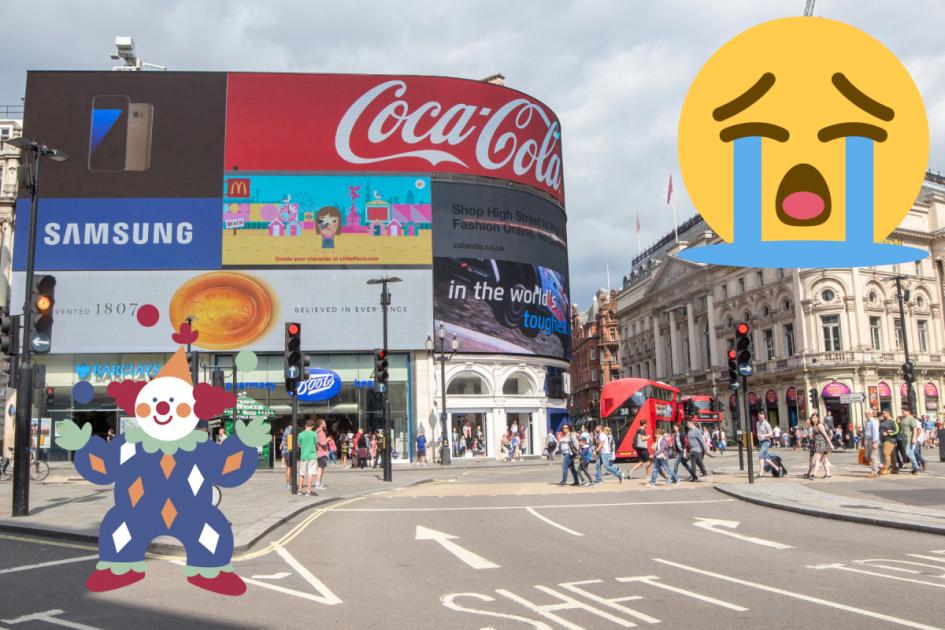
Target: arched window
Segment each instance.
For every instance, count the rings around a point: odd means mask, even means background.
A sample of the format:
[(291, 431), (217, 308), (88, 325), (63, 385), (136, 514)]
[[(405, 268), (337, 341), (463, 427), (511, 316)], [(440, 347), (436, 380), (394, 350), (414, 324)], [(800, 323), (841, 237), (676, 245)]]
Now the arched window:
[(489, 394), (489, 389), (482, 377), (475, 373), (466, 371), (459, 374), (452, 379), (448, 384), (447, 393), (450, 395), (485, 395)]
[(524, 374), (519, 372), (511, 375), (506, 379), (503, 385), (503, 395), (530, 396), (534, 395), (534, 389), (530, 379)]

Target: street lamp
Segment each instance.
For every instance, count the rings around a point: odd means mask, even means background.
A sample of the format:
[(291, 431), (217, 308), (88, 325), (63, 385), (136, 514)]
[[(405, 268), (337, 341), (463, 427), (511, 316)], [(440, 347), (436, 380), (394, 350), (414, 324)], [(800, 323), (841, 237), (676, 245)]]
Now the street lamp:
[[(383, 480), (387, 482), (392, 482), (392, 466), (391, 462), (392, 436), (389, 399), (389, 394), (386, 382), (382, 389), (383, 400), (384, 430), (385, 441), (384, 446), (384, 457)], [(388, 288), (388, 284), (401, 282), (400, 277), (384, 277), (367, 280), (367, 285), (382, 285), (381, 297), (380, 301), (383, 315), (382, 325), (383, 331), (383, 347), (384, 355), (387, 356), (388, 348), (388, 308), (390, 304), (390, 294)]]
[(442, 321), (439, 326), (437, 338), (439, 342), (438, 353), (434, 352), (435, 346), (433, 338), (429, 334), (426, 343), (427, 350), (431, 352), (432, 359), (441, 363), (441, 410), (440, 416), (442, 425), (442, 436), (440, 461), (442, 466), (451, 464), (451, 455), (447, 422), (446, 399), (447, 389), (445, 375), (445, 364), (452, 359), (458, 350), (459, 342), (455, 334), (452, 337), (450, 345), (451, 351), (446, 355), (446, 333)]
[(26, 159), (26, 151), (32, 152), (32, 160), (27, 171), (26, 186), (30, 193), (30, 202), (26, 272), (24, 285), (23, 336), (20, 346), (19, 373), (17, 380), (17, 400), (15, 414), (13, 500), (12, 516), (26, 516), (29, 512), (29, 480), (30, 439), (33, 385), (32, 380), (33, 368), (30, 360), (31, 342), (31, 294), (35, 265), (35, 246), (37, 227), (37, 212), (39, 197), (39, 178), (41, 161), (44, 157), (57, 162), (62, 162), (70, 159), (64, 152), (26, 138), (21, 137), (4, 141), (21, 150), (22, 158)]
[(905, 276), (899, 274), (890, 279), (895, 282), (896, 287), (898, 304), (900, 315), (900, 326), (904, 355), (903, 373), (907, 384), (907, 395), (911, 414), (916, 414), (916, 394), (913, 386), (913, 382), (915, 378), (914, 369), (910, 356), (904, 306), (904, 302), (908, 299), (908, 290), (904, 291), (902, 285)]

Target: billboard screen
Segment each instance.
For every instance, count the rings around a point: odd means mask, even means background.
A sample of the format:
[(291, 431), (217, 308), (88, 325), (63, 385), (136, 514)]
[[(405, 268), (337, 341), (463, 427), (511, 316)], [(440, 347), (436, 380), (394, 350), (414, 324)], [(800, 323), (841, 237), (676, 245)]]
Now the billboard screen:
[(460, 339), (462, 349), (471, 352), (535, 354), (570, 359), (570, 309), (565, 214), (558, 206), (534, 194), (501, 186), (435, 181), (433, 186), (434, 232), (434, 325), (441, 323)]

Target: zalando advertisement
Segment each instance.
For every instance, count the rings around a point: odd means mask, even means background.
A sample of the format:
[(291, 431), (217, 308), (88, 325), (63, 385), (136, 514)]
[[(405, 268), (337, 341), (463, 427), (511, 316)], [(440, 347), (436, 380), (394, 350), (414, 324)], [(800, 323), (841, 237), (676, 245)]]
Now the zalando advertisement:
[[(168, 334), (189, 317), (193, 317), (193, 326), (200, 334), (195, 346), (201, 350), (228, 351), (232, 350), (279, 351), (284, 347), (284, 321), (301, 322), (304, 349), (323, 352), (382, 346), (382, 313), (379, 287), (365, 284), (379, 272), (367, 270), (311, 270), (306, 272), (275, 270), (244, 271), (144, 271), (58, 272), (51, 353), (126, 353), (132, 343), (136, 352), (166, 352)], [(415, 350), (423, 347), (432, 325), (432, 282), (430, 270), (397, 270), (402, 282), (391, 285), (392, 304), (389, 308), (389, 346), (391, 350)], [(141, 326), (136, 321), (137, 309), (146, 304), (154, 304), (165, 318), (149, 329)], [(16, 274), (12, 304), (23, 303), (23, 274)]]

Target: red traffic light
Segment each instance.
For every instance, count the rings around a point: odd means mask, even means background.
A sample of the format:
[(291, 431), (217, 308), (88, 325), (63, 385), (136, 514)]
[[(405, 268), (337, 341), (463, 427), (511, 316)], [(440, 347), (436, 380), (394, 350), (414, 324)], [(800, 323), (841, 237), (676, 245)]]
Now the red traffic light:
[(46, 391), (47, 396), (53, 396), (55, 393), (55, 389), (52, 387), (48, 387), (47, 386)]
[(742, 322), (737, 325), (736, 330), (736, 334), (743, 336), (749, 334), (749, 328), (748, 323)]
[(383, 350), (379, 350), (376, 352), (376, 356), (378, 360), (382, 360), (386, 359), (387, 355), (387, 352)]
[(295, 335), (299, 334), (300, 330), (300, 326), (296, 323), (290, 323), (287, 328), (287, 332), (291, 335)]
[(735, 361), (737, 357), (737, 351), (731, 348), (728, 352), (728, 359), (731, 361)]

